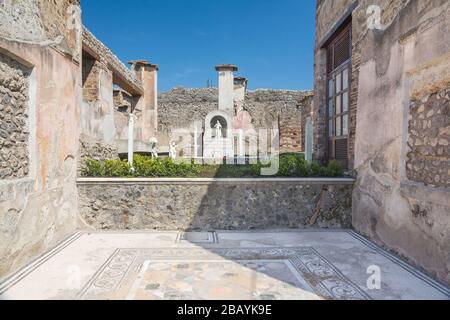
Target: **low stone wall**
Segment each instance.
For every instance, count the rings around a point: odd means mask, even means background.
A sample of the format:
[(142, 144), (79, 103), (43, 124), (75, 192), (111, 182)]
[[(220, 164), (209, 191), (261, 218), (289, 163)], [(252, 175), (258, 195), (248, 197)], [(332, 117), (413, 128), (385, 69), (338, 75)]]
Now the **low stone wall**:
[(235, 230), (293, 228), (351, 228), (351, 212), (353, 179), (108, 179), (86, 178), (78, 180), (79, 200), (79, 210), (82, 220), (89, 226), (95, 229), (112, 230), (128, 229), (137, 230)]

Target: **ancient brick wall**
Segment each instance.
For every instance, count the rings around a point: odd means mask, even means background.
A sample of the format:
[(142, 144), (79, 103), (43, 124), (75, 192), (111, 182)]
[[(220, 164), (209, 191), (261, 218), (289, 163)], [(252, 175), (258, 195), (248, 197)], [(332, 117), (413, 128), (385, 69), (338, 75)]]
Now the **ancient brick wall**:
[(10, 179), (23, 178), (28, 174), (29, 168), (29, 156), (28, 143), (29, 137), (28, 116), (28, 108), (29, 98), (28, 96), (30, 69), (0, 52), (0, 179)]
[(280, 141), (280, 152), (282, 153), (297, 152), (302, 151), (302, 131), (301, 118), (298, 114), (298, 116), (292, 118), (288, 118), (281, 116), (279, 121)]
[(409, 123), (409, 139), (408, 144), (410, 151), (408, 155), (407, 168), (407, 175), (410, 180), (437, 187), (450, 187), (450, 89), (445, 89), (438, 92), (429, 94), (419, 100), (413, 101), (411, 105), (411, 111)]
[(100, 70), (105, 69), (101, 64), (101, 63), (93, 59), (83, 57), (82, 62), (82, 71), (83, 93), (83, 100), (89, 102), (93, 102), (99, 99), (100, 93), (100, 84), (99, 86), (100, 78)]

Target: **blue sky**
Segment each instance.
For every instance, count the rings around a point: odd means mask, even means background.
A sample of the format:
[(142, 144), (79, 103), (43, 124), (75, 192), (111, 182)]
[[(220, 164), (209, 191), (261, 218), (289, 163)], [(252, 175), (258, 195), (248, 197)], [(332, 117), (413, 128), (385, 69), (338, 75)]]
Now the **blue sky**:
[(240, 70), (236, 75), (248, 77), (250, 89), (263, 88), (286, 89), (311, 89), (313, 85), (313, 59), (315, 8), (315, 0), (123, 0), (83, 0), (82, 5), (84, 24), (124, 62), (135, 59), (145, 59), (160, 66), (159, 77), (159, 92), (166, 91), (176, 86), (193, 87), (205, 87), (209, 78), (217, 86), (217, 75), (214, 69), (215, 65), (225, 63), (237, 64)]

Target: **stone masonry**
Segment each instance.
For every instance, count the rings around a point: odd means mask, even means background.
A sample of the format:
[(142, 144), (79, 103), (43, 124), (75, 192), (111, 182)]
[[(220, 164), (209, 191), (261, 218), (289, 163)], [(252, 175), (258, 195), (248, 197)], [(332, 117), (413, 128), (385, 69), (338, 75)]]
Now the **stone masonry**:
[(180, 88), (173, 88), (171, 91), (160, 94), (158, 100), (159, 107), (158, 124), (158, 130), (164, 133), (168, 134), (172, 129), (189, 128), (194, 124), (194, 121), (202, 121), (212, 111), (217, 110), (218, 106), (218, 90), (214, 88), (194, 89)]
[(125, 229), (138, 230), (239, 230), (289, 228), (349, 228), (351, 224), (351, 204), (352, 182), (340, 182), (328, 183), (324, 181), (315, 183), (295, 181), (247, 181), (226, 182), (218, 181), (205, 183), (200, 181), (184, 182), (159, 182), (153, 179), (143, 183), (131, 180), (116, 182), (87, 182), (79, 181), (78, 185), (80, 204), (80, 214), (85, 223), (94, 229), (111, 230), (121, 230)]
[[(246, 92), (243, 109), (250, 114), (252, 124), (255, 129), (271, 129), (274, 125), (278, 125), (280, 129), (280, 145), (282, 152), (298, 152), (303, 151), (304, 135), (304, 125), (302, 125), (308, 115), (310, 115), (312, 102), (312, 92), (304, 91), (272, 90), (258, 90)], [(218, 106), (218, 90), (215, 88), (194, 89), (176, 88), (168, 92), (162, 93), (159, 97), (159, 130), (164, 133), (169, 133), (174, 129), (180, 129), (191, 128), (195, 121), (202, 122), (211, 111), (217, 110)]]
[(29, 161), (28, 140), (29, 136), (28, 119), (28, 80), (30, 74), (30, 70), (16, 61), (0, 53), (0, 179), (10, 179), (23, 178), (28, 174), (29, 168)]
[(418, 182), (422, 182), (428, 185), (439, 187), (450, 187), (450, 89), (446, 89), (439, 92), (426, 95), (420, 100), (411, 102), (411, 113), (409, 123), (409, 140), (408, 145), (412, 151), (408, 154), (407, 169), (407, 175), (410, 180)]

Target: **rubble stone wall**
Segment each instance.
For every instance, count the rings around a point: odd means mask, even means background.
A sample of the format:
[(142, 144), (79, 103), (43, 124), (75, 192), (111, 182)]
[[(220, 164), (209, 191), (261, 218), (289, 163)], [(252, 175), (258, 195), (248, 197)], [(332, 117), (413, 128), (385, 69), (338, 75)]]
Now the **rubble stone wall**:
[(29, 171), (29, 124), (28, 120), (29, 86), (29, 78), (32, 70), (0, 52), (0, 179), (13, 179), (26, 177)]
[(439, 187), (450, 187), (450, 89), (444, 89), (439, 92), (429, 94), (419, 100), (413, 101), (411, 105), (411, 112), (409, 122), (409, 139), (408, 144), (410, 151), (408, 155), (407, 168), (407, 175), (410, 180), (432, 186)]
[(103, 230), (239, 230), (286, 228), (348, 228), (351, 224), (351, 207), (352, 181), (327, 181), (319, 179), (315, 181), (306, 181), (285, 179), (277, 180), (238, 179), (234, 182), (217, 180), (211, 181), (194, 180), (186, 181), (174, 179), (172, 182), (155, 179), (142, 179), (138, 181), (131, 179), (117, 179), (113, 181), (106, 179), (79, 179), (78, 185), (80, 204), (80, 214), (86, 224), (94, 229)]

